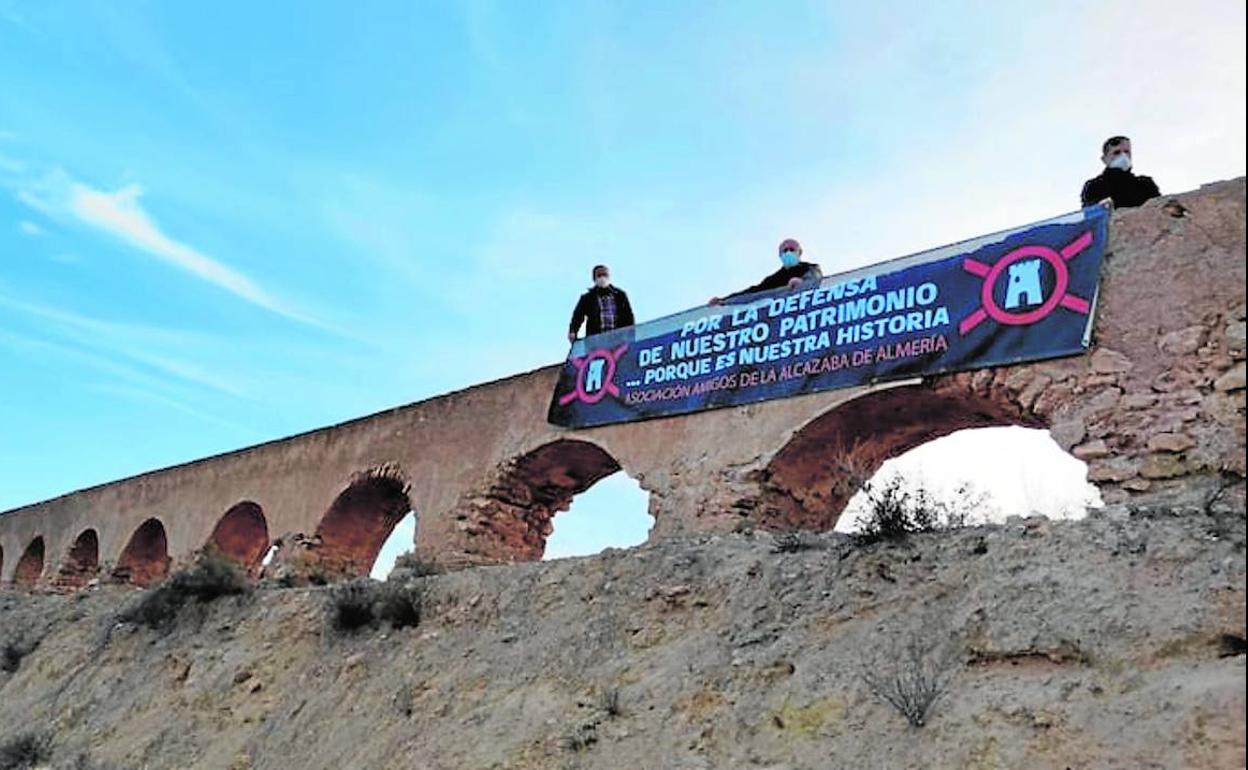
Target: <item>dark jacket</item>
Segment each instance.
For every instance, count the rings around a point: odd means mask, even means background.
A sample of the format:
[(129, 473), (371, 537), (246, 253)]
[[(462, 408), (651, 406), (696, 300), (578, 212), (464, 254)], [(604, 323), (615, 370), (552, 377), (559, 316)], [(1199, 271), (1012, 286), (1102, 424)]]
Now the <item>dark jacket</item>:
[(1081, 195), (1081, 202), (1084, 207), (1091, 206), (1107, 198), (1112, 198), (1115, 208), (1133, 207), (1141, 205), (1148, 200), (1161, 195), (1158, 187), (1150, 176), (1138, 176), (1131, 172), (1113, 168), (1106, 168), (1102, 174), (1085, 182)]
[(817, 264), (802, 261), (791, 267), (783, 267), (766, 277), (759, 283), (728, 296), (724, 299), (740, 298), (747, 295), (786, 287), (791, 279), (796, 278), (804, 282), (817, 281), (822, 278), (821, 270)]
[(583, 322), (586, 322), (586, 336), (593, 335), (603, 331), (598, 296), (609, 293), (614, 296), (616, 310), (615, 329), (633, 326), (635, 321), (632, 309), (626, 293), (613, 285), (602, 289), (595, 286), (586, 291), (580, 298), (573, 312), (569, 328), (569, 332), (574, 334), (578, 332)]

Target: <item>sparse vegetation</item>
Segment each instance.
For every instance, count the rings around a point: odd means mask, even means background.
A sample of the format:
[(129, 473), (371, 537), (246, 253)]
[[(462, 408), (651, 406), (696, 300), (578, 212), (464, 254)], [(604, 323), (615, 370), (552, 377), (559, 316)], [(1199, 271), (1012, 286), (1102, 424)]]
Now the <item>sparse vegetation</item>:
[(607, 687), (600, 691), (598, 698), (597, 705), (600, 711), (609, 718), (614, 718), (623, 714), (622, 710), (619, 689), (614, 687)]
[(922, 485), (894, 474), (879, 478), (876, 474), (876, 466), (861, 459), (868, 453), (856, 443), (836, 465), (832, 491), (834, 499), (849, 500), (862, 493), (866, 507), (854, 536), (860, 544), (901, 540), (912, 534), (969, 526), (984, 518), (984, 513), (991, 503), (988, 495), (977, 491), (969, 484), (962, 484), (949, 495), (937, 495)]
[(1206, 495), (1203, 504), (1203, 510), (1206, 516), (1215, 516), (1219, 511), (1219, 507), (1225, 503), (1229, 492), (1236, 487), (1245, 483), (1244, 479), (1235, 473), (1223, 470), (1218, 477), (1217, 481)]
[(904, 716), (911, 726), (917, 728), (924, 726), (935, 703), (948, 692), (961, 662), (958, 647), (939, 641), (948, 636), (937, 629), (912, 633), (902, 643), (892, 634), (886, 634), (882, 642), (868, 644), (866, 649), (875, 650), (874, 655), (861, 659), (860, 677), (873, 695), (887, 703)]
[(866, 514), (862, 517), (856, 537), (863, 544), (901, 540), (912, 534), (964, 527), (973, 522), (977, 511), (986, 506), (986, 496), (976, 492), (968, 485), (959, 486), (949, 497), (937, 496), (922, 486), (909, 484), (899, 475), (888, 476), (883, 482), (865, 481), (862, 486), (866, 499)]
[(113, 770), (112, 766), (98, 763), (93, 760), (86, 753), (79, 753), (71, 764), (65, 766), (66, 770)]
[(376, 618), (373, 608), (374, 599), (371, 581), (366, 578), (339, 583), (331, 587), (328, 593), (326, 609), (330, 625), (337, 632), (348, 633), (373, 624)]
[(1218, 643), (1219, 647), (1219, 657), (1232, 657), (1244, 655), (1248, 650), (1248, 643), (1243, 635), (1227, 633), (1223, 633), (1219, 637)]
[(405, 682), (399, 687), (394, 697), (394, 705), (398, 713), (406, 718), (410, 718), (413, 714), (415, 710), (415, 696), (411, 685)]
[(51, 740), (48, 734), (40, 732), (26, 732), (15, 736), (0, 744), (0, 770), (31, 770), (47, 762), (51, 756)]
[(565, 751), (573, 753), (580, 753), (586, 751), (598, 742), (597, 727), (597, 721), (592, 721), (579, 724), (562, 737), (561, 744)]
[(38, 645), (38, 640), (29, 637), (21, 631), (10, 632), (0, 644), (0, 672), (13, 673), (17, 671), (23, 659), (35, 650)]
[(421, 622), (424, 592), (420, 586), (408, 583), (385, 582), (381, 584), (378, 590), (377, 611), (380, 620), (387, 623), (393, 628), (415, 627)]
[(794, 553), (815, 548), (814, 543), (806, 537), (800, 532), (786, 532), (776, 534), (773, 538), (772, 552), (776, 553)]
[(242, 569), (231, 560), (217, 556), (206, 556), (187, 569), (176, 573), (165, 581), (145, 591), (135, 600), (120, 611), (117, 620), (156, 629), (164, 629), (173, 625), (184, 607), (190, 604), (207, 604), (225, 596), (246, 594), (252, 589)]
[(431, 561), (421, 558), (413, 551), (409, 551), (397, 556), (391, 575), (406, 578), (411, 577), (415, 578), (424, 577), (440, 574), (444, 571), (442, 567)]
[(417, 584), (388, 582), (380, 583), (366, 578), (362, 578), (334, 585), (329, 591), (326, 605), (327, 619), (332, 629), (340, 633), (350, 633), (364, 627), (375, 627), (385, 622), (392, 628), (414, 627), (420, 623), (425, 590)]

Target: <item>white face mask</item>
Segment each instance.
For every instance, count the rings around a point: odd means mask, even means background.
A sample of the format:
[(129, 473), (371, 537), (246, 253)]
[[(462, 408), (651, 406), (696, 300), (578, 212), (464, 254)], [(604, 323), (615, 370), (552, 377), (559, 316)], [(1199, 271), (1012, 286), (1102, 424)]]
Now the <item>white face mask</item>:
[(601, 275), (594, 278), (594, 283), (597, 288), (607, 288), (610, 284), (610, 280), (609, 276), (601, 276)]
[(1129, 170), (1132, 166), (1131, 158), (1129, 154), (1124, 153), (1116, 156), (1111, 159), (1108, 164), (1109, 167), (1125, 171)]

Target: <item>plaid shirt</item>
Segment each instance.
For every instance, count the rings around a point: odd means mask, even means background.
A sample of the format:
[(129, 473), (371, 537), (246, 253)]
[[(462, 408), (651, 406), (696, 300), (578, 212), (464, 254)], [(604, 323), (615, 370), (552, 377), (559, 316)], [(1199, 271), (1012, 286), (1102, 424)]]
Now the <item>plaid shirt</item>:
[(629, 327), (635, 323), (633, 311), (626, 293), (617, 287), (612, 286), (604, 289), (591, 288), (581, 295), (573, 311), (568, 330), (571, 335), (577, 334), (582, 324), (586, 323), (586, 335), (592, 335), (607, 331), (613, 331)]
[(597, 298), (602, 328), (602, 331), (610, 331), (616, 329), (616, 304), (614, 296), (609, 293), (602, 293)]

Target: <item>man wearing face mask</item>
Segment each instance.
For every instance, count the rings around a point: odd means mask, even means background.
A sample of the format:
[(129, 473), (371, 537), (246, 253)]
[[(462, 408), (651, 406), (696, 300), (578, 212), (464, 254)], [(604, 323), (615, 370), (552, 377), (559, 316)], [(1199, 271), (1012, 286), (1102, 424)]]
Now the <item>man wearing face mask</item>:
[(1158, 187), (1150, 176), (1136, 176), (1132, 171), (1132, 155), (1130, 139), (1124, 136), (1113, 136), (1102, 144), (1102, 161), (1107, 167), (1102, 174), (1085, 182), (1081, 196), (1082, 207), (1087, 207), (1111, 199), (1115, 208), (1134, 207), (1160, 195)]
[(626, 293), (611, 284), (609, 268), (604, 265), (597, 265), (592, 270), (593, 286), (581, 296), (573, 312), (568, 334), (568, 342), (575, 341), (582, 323), (586, 323), (586, 336), (631, 326), (635, 323), (633, 312)]
[(754, 293), (783, 288), (795, 289), (805, 284), (817, 283), (823, 276), (817, 264), (801, 261), (802, 247), (797, 240), (790, 238), (780, 242), (778, 253), (782, 267), (753, 286), (723, 298), (713, 297), (708, 303), (713, 306)]

